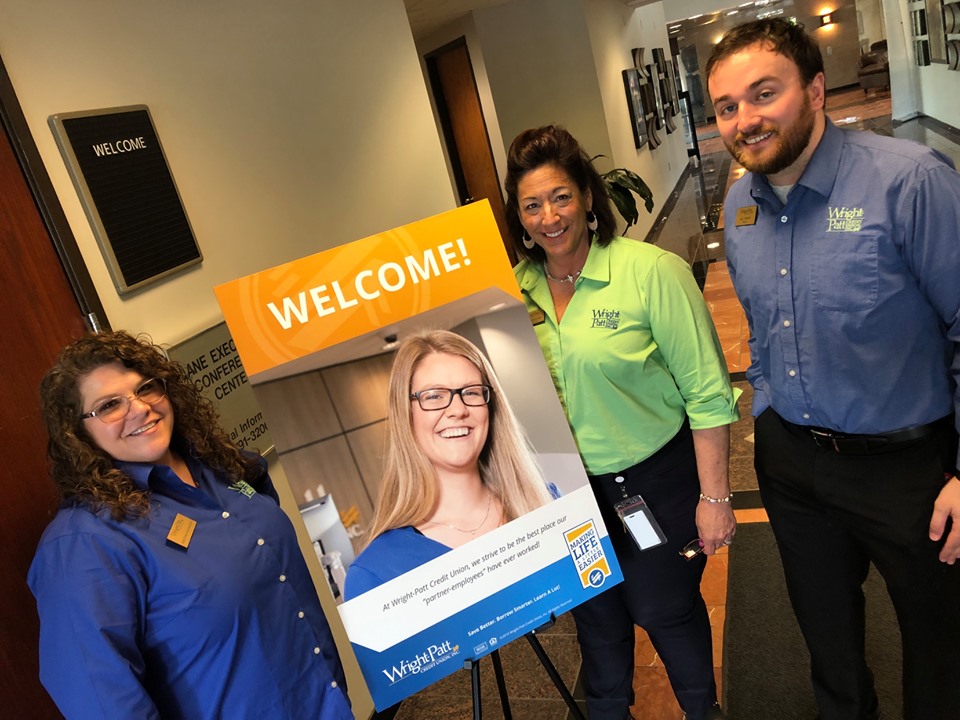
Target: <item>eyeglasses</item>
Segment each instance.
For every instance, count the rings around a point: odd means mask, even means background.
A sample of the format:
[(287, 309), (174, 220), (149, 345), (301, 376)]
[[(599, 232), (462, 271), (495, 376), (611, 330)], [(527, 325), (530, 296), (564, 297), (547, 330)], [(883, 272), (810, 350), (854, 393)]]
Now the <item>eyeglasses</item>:
[(130, 409), (132, 398), (152, 406), (165, 397), (167, 391), (165, 378), (153, 378), (145, 381), (136, 388), (132, 396), (117, 396), (103, 400), (90, 412), (81, 415), (80, 420), (95, 417), (102, 422), (108, 424), (119, 421), (127, 415)]
[(685, 545), (683, 549), (679, 552), (680, 556), (687, 560), (691, 560), (703, 552), (703, 543), (699, 538), (695, 538)]
[(416, 399), (422, 410), (429, 411), (442, 410), (450, 406), (455, 395), (459, 395), (464, 405), (474, 407), (488, 404), (492, 395), (492, 389), (490, 385), (478, 384), (457, 389), (445, 388), (431, 388), (410, 394), (409, 399)]

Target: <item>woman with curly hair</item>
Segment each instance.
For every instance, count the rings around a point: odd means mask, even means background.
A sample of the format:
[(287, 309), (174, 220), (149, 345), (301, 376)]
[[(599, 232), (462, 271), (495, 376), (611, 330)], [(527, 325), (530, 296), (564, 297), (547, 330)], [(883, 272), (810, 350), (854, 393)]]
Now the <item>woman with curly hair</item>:
[(282, 510), (262, 458), (239, 450), (220, 427), (213, 404), (202, 396), (181, 365), (168, 359), (159, 347), (121, 331), (86, 336), (65, 347), (41, 382), (41, 402), (48, 433), (48, 454), (62, 506), (43, 536), (27, 578), (39, 609), (41, 680), (66, 718), (113, 718), (316, 717), (328, 720), (353, 719), (339, 657), (291, 524)]
[(425, 330), (404, 339), (394, 358), (388, 392), (388, 448), (374, 517), (367, 534), (368, 544), (348, 570), (344, 595), (349, 600), (553, 500), (559, 493), (555, 485), (545, 483), (522, 429), (487, 358), (470, 341), (448, 330)]

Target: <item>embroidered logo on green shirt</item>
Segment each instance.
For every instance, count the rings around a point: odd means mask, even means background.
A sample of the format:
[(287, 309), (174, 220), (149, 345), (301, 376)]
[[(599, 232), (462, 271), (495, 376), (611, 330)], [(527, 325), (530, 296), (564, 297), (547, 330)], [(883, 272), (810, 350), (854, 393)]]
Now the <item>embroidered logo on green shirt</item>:
[(592, 321), (590, 327), (594, 328), (599, 327), (617, 330), (620, 320), (620, 310), (594, 309), (592, 312)]
[(864, 214), (864, 208), (828, 207), (828, 223), (827, 232), (857, 232), (861, 231)]
[(249, 484), (246, 481), (240, 480), (228, 486), (230, 489), (240, 493), (249, 498), (255, 494), (255, 489)]

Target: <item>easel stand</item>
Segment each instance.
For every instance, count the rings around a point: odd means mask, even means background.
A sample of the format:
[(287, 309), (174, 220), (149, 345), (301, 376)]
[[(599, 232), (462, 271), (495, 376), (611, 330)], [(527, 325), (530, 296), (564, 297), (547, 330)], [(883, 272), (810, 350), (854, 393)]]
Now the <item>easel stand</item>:
[[(574, 720), (585, 720), (571, 693), (564, 684), (558, 672), (546, 653), (536, 634), (552, 627), (555, 623), (555, 619), (552, 615), (550, 621), (544, 625), (524, 635), (525, 636), (554, 685), (567, 705)], [(499, 650), (494, 650), (491, 655), (497, 686), (505, 720), (513, 720), (508, 697)], [(482, 707), (480, 679), (480, 660), (473, 660), (464, 665), (471, 670), (473, 713), (474, 720), (482, 720)]]

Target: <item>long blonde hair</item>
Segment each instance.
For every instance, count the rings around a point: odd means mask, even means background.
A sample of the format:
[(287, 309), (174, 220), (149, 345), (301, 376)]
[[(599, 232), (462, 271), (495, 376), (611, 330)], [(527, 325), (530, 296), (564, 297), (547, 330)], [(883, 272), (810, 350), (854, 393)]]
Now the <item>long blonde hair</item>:
[(482, 481), (501, 502), (505, 523), (549, 502), (551, 497), (528, 440), (510, 405), (488, 360), (471, 342), (456, 334), (445, 330), (423, 330), (404, 339), (395, 356), (389, 383), (387, 416), (388, 446), (374, 517), (367, 532), (367, 544), (388, 529), (419, 525), (427, 521), (436, 510), (440, 495), (437, 473), (415, 439), (412, 424), (411, 380), (420, 362), (428, 355), (438, 353), (462, 357), (479, 369), (483, 382), (493, 388), (489, 406), (490, 430), (478, 462)]

